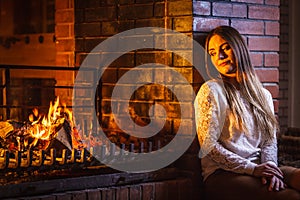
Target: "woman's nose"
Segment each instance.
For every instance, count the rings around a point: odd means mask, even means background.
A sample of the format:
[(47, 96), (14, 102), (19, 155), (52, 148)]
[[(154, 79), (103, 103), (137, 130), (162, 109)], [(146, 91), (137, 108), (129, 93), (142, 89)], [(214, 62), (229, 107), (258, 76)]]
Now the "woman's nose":
[(223, 59), (227, 57), (226, 56), (225, 52), (221, 51), (219, 51), (218, 57), (219, 59)]

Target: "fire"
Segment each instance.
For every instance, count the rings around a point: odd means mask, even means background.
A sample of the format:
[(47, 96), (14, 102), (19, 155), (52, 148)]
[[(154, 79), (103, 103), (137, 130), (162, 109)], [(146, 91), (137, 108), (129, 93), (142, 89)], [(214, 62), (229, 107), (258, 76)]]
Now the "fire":
[(38, 109), (36, 108), (32, 110), (32, 114), (29, 115), (29, 122), (24, 123), (14, 122), (11, 121), (3, 123), (4, 128), (0, 130), (0, 133), (3, 132), (0, 136), (0, 147), (6, 146), (7, 149), (12, 150), (16, 150), (21, 151), (35, 148), (42, 149), (46, 150), (54, 139), (56, 138), (60, 130), (64, 128), (64, 133), (66, 136), (66, 138), (70, 138), (69, 142), (71, 147), (76, 149), (80, 149), (85, 147), (82, 142), (80, 132), (76, 126), (73, 117), (72, 111), (67, 108), (66, 104), (60, 104), (59, 97), (53, 102), (50, 102), (48, 113), (45, 115), (40, 114)]
[[(33, 114), (29, 116), (29, 121), (31, 121), (31, 128), (28, 130), (30, 134), (34, 139), (32, 143), (33, 146), (36, 146), (38, 141), (42, 141), (43, 145), (46, 145), (42, 148), (46, 148), (50, 141), (55, 138), (57, 134), (59, 129), (61, 129), (65, 122), (70, 125), (71, 129), (72, 146), (77, 149), (82, 148), (83, 144), (81, 142), (81, 138), (79, 133), (78, 135), (78, 131), (74, 125), (73, 116), (72, 111), (67, 108), (66, 104), (62, 103), (60, 107), (59, 96), (54, 103), (50, 102), (48, 113), (46, 116), (40, 116), (37, 109), (33, 109)], [(37, 120), (33, 120), (34, 118), (38, 118)]]
[[(50, 104), (49, 110), (47, 116), (39, 116), (37, 108), (33, 109), (33, 113), (29, 117), (29, 121), (31, 122), (31, 126), (28, 131), (30, 135), (35, 139), (32, 143), (33, 146), (35, 146), (39, 140), (47, 141), (50, 140), (55, 137), (56, 134), (59, 128), (61, 128), (63, 124), (65, 119), (67, 118), (63, 116), (63, 113), (61, 107), (59, 107), (59, 99), (58, 97), (54, 103), (54, 105), (51, 101)], [(34, 121), (34, 117), (38, 117), (38, 119)], [(67, 109), (66, 106), (65, 109)]]

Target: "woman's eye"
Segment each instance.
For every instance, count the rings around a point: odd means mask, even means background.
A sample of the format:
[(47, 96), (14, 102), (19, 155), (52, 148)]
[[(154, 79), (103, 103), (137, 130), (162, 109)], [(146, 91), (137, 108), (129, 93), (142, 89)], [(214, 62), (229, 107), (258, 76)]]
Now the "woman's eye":
[(228, 45), (226, 45), (223, 50), (230, 50), (232, 48)]
[(209, 55), (211, 56), (215, 56), (217, 54), (214, 52), (210, 52)]

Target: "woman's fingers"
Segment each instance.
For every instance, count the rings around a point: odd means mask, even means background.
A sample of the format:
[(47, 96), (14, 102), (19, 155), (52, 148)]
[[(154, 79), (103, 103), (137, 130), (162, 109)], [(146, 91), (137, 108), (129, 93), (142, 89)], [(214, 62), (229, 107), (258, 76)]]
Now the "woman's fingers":
[(283, 189), (285, 189), (284, 184), (282, 180), (274, 176), (270, 179), (270, 183), (268, 189), (270, 191), (274, 191), (272, 190), (276, 191), (279, 191)]
[(271, 163), (264, 163), (256, 166), (254, 170), (253, 175), (257, 177), (263, 177), (272, 178), (270, 177), (275, 176), (281, 179), (283, 179), (283, 173), (281, 171), (275, 164)]
[(272, 175), (279, 177), (277, 178), (283, 179), (283, 175), (280, 169), (278, 170), (272, 166), (267, 165), (263, 173), (274, 174)]
[(275, 179), (272, 177), (270, 180), (270, 182), (268, 190), (271, 191), (272, 191), (275, 185)]
[(278, 167), (273, 163), (267, 163), (267, 167), (268, 166), (275, 170), (280, 174), (283, 176), (283, 172), (281, 171), (279, 167)]
[(283, 176), (276, 171), (272, 170), (266, 170), (262, 172), (261, 171), (261, 176), (265, 177), (270, 178), (274, 176), (278, 177), (279, 179), (283, 179)]
[(285, 183), (282, 181), (280, 181), (280, 190), (286, 189), (285, 188)]
[(262, 177), (261, 180), (263, 185), (267, 184), (267, 179), (264, 177)]

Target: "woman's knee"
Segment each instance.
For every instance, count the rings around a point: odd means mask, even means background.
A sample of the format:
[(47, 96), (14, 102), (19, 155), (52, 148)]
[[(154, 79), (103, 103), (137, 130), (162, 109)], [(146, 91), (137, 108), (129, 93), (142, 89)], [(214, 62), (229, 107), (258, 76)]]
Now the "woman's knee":
[(284, 174), (284, 180), (286, 184), (290, 186), (290, 187), (295, 189), (299, 191), (300, 191), (300, 169), (288, 166), (282, 166), (284, 167), (280, 167), (280, 168)]
[(300, 200), (300, 193), (296, 190), (288, 188), (282, 191), (283, 193), (283, 194), (278, 196), (281, 197), (277, 199), (288, 200), (286, 199), (291, 200)]

